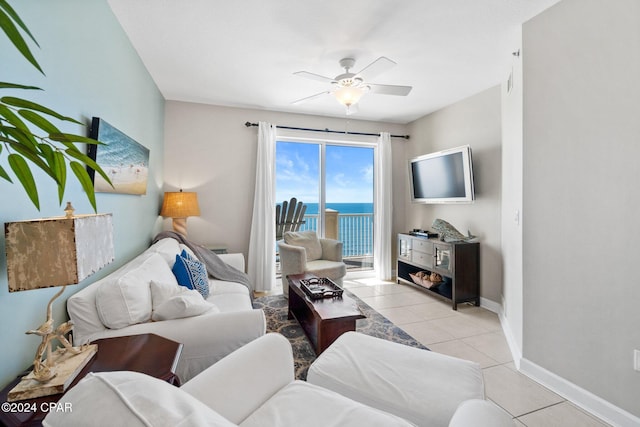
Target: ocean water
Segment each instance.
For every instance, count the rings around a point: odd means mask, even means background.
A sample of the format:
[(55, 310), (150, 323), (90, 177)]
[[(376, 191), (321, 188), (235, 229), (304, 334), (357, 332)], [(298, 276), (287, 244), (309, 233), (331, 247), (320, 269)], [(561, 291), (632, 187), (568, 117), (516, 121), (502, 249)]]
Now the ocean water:
[[(373, 203), (326, 203), (325, 206), (326, 208), (335, 210), (341, 213), (347, 214), (358, 213), (373, 213)], [(306, 212), (308, 214), (318, 214), (318, 203), (306, 203), (307, 207)]]
[(148, 167), (149, 155), (149, 150), (103, 120), (101, 120), (98, 130), (98, 139), (105, 144), (97, 146), (97, 163), (103, 167), (118, 167), (123, 168), (137, 166)]
[[(343, 242), (343, 256), (360, 256), (373, 254), (373, 203), (326, 203), (326, 208), (338, 211), (338, 239)], [(307, 207), (305, 214), (306, 223), (301, 226), (300, 230), (317, 230), (318, 220), (318, 203), (306, 203)]]

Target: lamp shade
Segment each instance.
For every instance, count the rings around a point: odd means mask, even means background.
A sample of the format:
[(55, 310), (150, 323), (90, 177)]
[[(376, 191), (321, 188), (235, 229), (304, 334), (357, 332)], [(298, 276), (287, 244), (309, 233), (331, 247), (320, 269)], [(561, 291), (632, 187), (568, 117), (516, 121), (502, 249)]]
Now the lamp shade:
[(354, 86), (344, 86), (334, 92), (334, 95), (339, 102), (344, 105), (348, 107), (357, 103), (366, 91), (360, 87)]
[(8, 283), (10, 292), (74, 284), (78, 283), (114, 260), (112, 214), (98, 214), (96, 215), (80, 215), (69, 218), (65, 217), (51, 218), (5, 223), (5, 231)]
[(160, 215), (164, 217), (179, 218), (185, 218), (191, 216), (200, 216), (200, 211), (196, 192), (181, 192), (165, 192)]

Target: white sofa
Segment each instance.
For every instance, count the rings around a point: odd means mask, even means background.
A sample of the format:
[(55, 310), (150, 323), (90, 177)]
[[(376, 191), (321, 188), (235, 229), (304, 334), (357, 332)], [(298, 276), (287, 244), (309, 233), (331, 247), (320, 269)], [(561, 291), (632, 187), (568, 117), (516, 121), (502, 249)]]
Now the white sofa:
[[(368, 406), (316, 385), (294, 380), (292, 349), (287, 339), (278, 334), (267, 334), (234, 352), (178, 388), (160, 380), (139, 373), (127, 372), (113, 372), (88, 375), (77, 385), (66, 393), (58, 403), (59, 408), (71, 407), (72, 411), (51, 411), (42, 424), (47, 427), (102, 426), (125, 425), (130, 427), (141, 426), (231, 426), (254, 427), (262, 426), (295, 427), (375, 427), (414, 426), (410, 422), (381, 410)], [(492, 403), (482, 400), (465, 401), (454, 415), (448, 427), (494, 427), (513, 426), (512, 419)]]
[[(184, 344), (176, 372), (182, 382), (187, 381), (214, 363), (243, 345), (265, 334), (266, 321), (262, 310), (253, 309), (248, 289), (243, 284), (209, 279), (210, 294), (206, 300), (209, 305), (206, 312), (195, 316), (157, 321), (150, 321), (155, 308), (151, 291), (151, 282), (177, 284), (171, 270), (175, 261), (175, 256), (187, 248), (170, 237), (159, 241), (117, 270), (71, 296), (66, 302), (70, 319), (74, 322), (74, 344), (79, 345), (102, 338), (153, 333)], [(222, 260), (244, 272), (244, 258), (242, 254), (222, 254)]]

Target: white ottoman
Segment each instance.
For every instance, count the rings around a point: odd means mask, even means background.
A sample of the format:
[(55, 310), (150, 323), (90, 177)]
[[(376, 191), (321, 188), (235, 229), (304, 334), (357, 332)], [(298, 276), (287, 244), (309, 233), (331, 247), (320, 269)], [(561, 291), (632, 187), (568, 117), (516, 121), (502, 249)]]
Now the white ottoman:
[(459, 404), (469, 399), (484, 399), (484, 388), (482, 371), (476, 363), (396, 343), (355, 332), (347, 332), (340, 337), (313, 362), (309, 369), (307, 377), (308, 382), (330, 389), (350, 398), (365, 404), (391, 413), (413, 422), (418, 426), (439, 427), (447, 427)]

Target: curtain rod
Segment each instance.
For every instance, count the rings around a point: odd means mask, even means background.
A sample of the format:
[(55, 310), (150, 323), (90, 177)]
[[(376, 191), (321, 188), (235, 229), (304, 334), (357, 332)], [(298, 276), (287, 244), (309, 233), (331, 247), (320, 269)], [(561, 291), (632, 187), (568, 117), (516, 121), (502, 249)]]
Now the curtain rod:
[[(352, 135), (375, 136), (379, 136), (379, 134), (373, 133), (353, 132), (345, 131), (341, 131), (331, 130), (327, 128), (323, 129), (305, 128), (296, 127), (282, 126), (276, 125), (277, 128), (292, 130), (296, 130), (317, 132), (334, 133)], [(391, 137), (396, 138), (408, 139), (411, 137), (408, 135), (390, 135)], [(246, 127), (257, 127), (259, 123), (252, 123), (248, 121), (245, 124)]]

